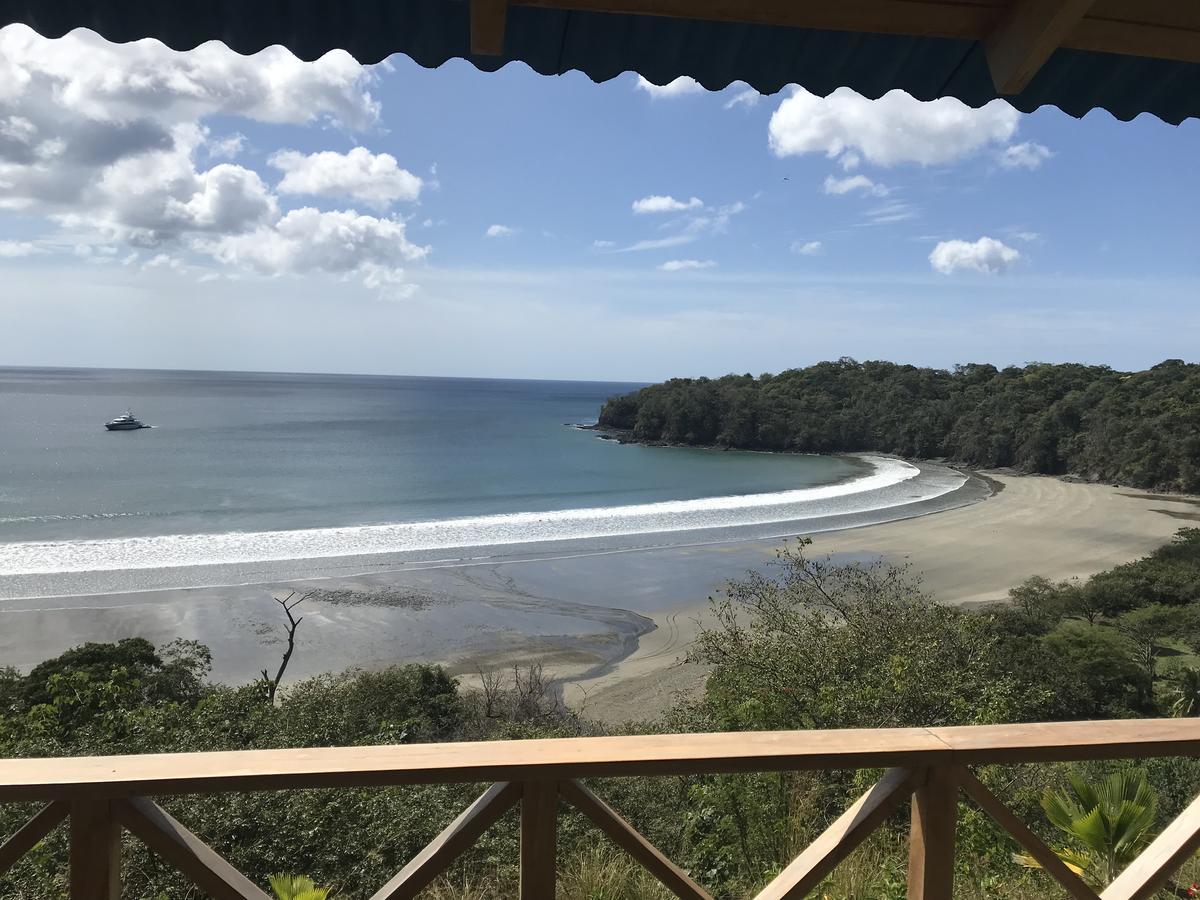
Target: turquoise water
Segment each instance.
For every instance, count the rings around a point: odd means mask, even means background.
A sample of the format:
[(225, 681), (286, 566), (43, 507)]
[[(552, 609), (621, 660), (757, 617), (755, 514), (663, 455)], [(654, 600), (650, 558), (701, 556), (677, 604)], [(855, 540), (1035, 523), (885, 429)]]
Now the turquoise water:
[[(824, 530), (916, 515), (970, 500), (961, 490), (966, 479), (952, 470), (879, 457), (845, 458), (619, 445), (577, 425), (594, 421), (603, 400), (637, 385), (614, 383), (228, 373), (0, 369), (0, 598), (39, 597), (206, 585), (237, 584), (532, 554), (563, 555)], [(154, 428), (108, 433), (102, 423), (129, 407)]]
[[(618, 506), (784, 490), (836, 483), (862, 471), (844, 459), (619, 446), (567, 424), (594, 421), (602, 401), (637, 385), (610, 383), (218, 373), (0, 369), (0, 541), (51, 541), (182, 534), (211, 534), (439, 520), (492, 514)], [(130, 407), (154, 429), (107, 433), (102, 423)]]

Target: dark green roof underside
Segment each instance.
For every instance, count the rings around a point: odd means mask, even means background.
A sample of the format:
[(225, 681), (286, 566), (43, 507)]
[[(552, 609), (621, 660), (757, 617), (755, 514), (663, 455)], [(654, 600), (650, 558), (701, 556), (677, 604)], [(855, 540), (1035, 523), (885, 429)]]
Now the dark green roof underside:
[[(980, 43), (961, 41), (514, 7), (509, 12), (504, 57), (471, 56), (468, 0), (78, 0), (0, 0), (0, 25), (20, 21), (51, 38), (83, 26), (117, 43), (149, 37), (181, 50), (215, 39), (244, 55), (278, 43), (308, 61), (340, 47), (364, 63), (375, 63), (398, 51), (424, 66), (435, 67), (452, 58), (465, 58), (484, 71), (518, 60), (547, 76), (577, 70), (600, 82), (632, 70), (660, 85), (687, 74), (712, 91), (740, 80), (767, 94), (794, 83), (822, 96), (843, 85), (873, 99), (897, 87), (922, 100), (951, 95), (974, 107), (997, 98)], [(1059, 48), (1023, 93), (1006, 99), (1026, 113), (1048, 103), (1076, 117), (1098, 107), (1125, 121), (1145, 111), (1173, 124), (1200, 115), (1200, 65)]]

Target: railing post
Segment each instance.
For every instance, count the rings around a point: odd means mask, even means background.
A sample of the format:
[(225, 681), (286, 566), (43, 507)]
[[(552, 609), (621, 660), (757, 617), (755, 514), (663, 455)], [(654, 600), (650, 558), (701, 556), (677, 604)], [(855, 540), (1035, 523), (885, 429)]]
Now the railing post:
[(523, 784), (521, 806), (521, 831), (520, 900), (554, 900), (556, 887), (556, 840), (558, 787), (555, 781), (530, 781)]
[(955, 843), (958, 794), (958, 781), (955, 767), (943, 766), (929, 769), (925, 781), (913, 794), (910, 838), (908, 880), (908, 900), (951, 900), (953, 891)]
[(110, 803), (107, 799), (81, 799), (70, 802), (70, 844), (69, 855), (70, 877), (70, 900), (119, 900), (121, 894), (120, 851), (120, 828), (111, 814)]

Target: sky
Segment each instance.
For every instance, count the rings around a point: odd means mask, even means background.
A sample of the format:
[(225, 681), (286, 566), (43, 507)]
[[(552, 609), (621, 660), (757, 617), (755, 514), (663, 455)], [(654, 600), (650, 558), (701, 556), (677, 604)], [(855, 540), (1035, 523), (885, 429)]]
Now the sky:
[(843, 356), (931, 365), (1080, 361), (1134, 370), (1174, 356), (1195, 361), (1200, 339), (1200, 122), (1172, 127), (1146, 114), (1126, 124), (1099, 110), (1078, 121), (1051, 107), (1021, 115), (1000, 100), (976, 111), (950, 99), (923, 104), (897, 91), (871, 102), (844, 89), (822, 99), (795, 87), (764, 97), (740, 84), (711, 93), (685, 78), (660, 89), (629, 73), (599, 85), (578, 73), (546, 78), (517, 63), (488, 75), (459, 60), (428, 71), (402, 56), (365, 68), (340, 51), (306, 64), (277, 47), (245, 58), (214, 42), (181, 54), (152, 41), (112, 46), (86, 30), (48, 41), (21, 25), (0, 29), (0, 365), (219, 369), (650, 381), (669, 377), (771, 372)]

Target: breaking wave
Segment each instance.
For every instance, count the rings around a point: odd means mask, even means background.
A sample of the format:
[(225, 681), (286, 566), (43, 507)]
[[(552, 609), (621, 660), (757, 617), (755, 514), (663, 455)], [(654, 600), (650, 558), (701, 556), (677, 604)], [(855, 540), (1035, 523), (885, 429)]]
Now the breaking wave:
[(966, 479), (956, 473), (922, 484), (920, 493), (894, 488), (921, 475), (921, 469), (900, 460), (882, 457), (862, 457), (873, 466), (871, 474), (839, 484), (768, 493), (541, 512), (522, 512), (433, 521), (256, 532), (242, 532), (0, 544), (0, 576), (165, 568), (338, 557), (515, 544), (791, 522), (843, 512), (862, 512), (904, 505), (943, 495), (961, 486)]

